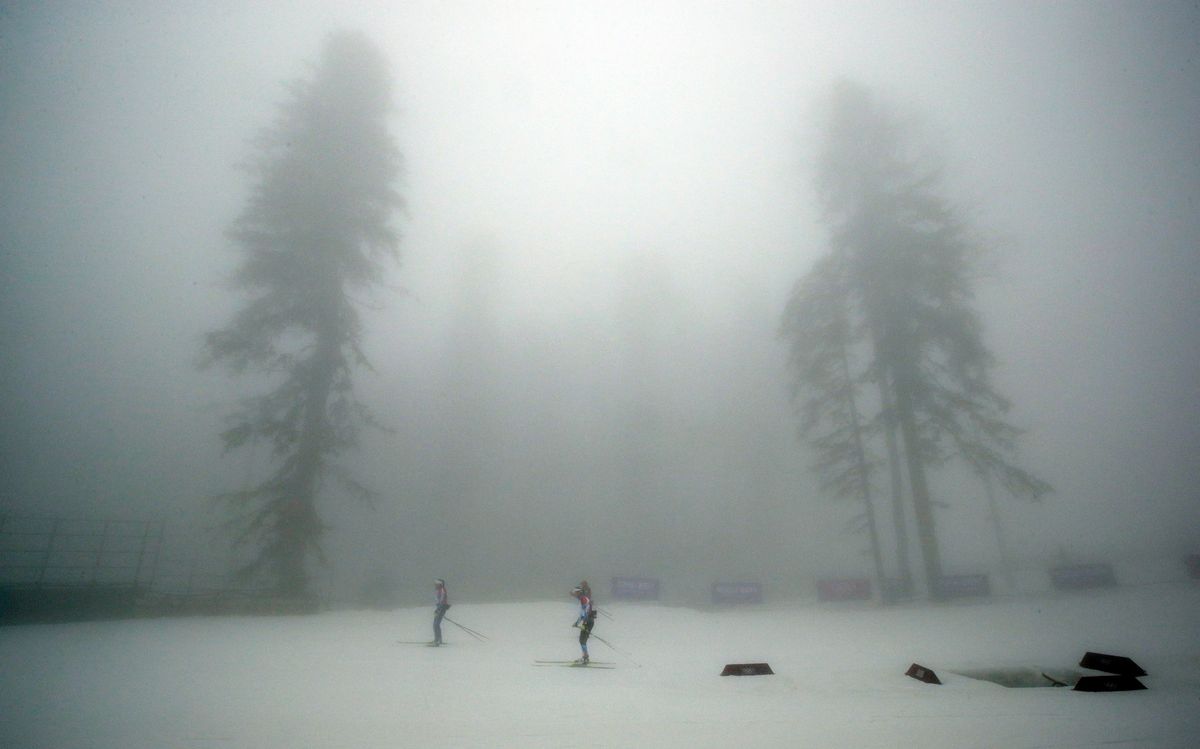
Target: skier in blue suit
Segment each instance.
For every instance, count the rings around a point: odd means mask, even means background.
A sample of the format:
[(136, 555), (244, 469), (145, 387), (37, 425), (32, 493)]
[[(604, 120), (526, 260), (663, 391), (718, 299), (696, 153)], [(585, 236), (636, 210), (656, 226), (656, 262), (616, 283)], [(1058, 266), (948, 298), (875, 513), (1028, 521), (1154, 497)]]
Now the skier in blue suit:
[(582, 586), (577, 586), (570, 592), (580, 603), (580, 613), (573, 626), (580, 628), (579, 641), (582, 653), (578, 663), (585, 664), (589, 663), (589, 656), (587, 642), (595, 623), (596, 615), (589, 593)]

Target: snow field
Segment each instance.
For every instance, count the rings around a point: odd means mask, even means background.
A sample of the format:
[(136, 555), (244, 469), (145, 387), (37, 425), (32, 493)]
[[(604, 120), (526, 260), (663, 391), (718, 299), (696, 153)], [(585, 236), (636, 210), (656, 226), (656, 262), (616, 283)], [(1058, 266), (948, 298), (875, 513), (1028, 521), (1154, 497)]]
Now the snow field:
[[(0, 746), (17, 749), (209, 747), (259, 749), (361, 747), (1053, 747), (1193, 747), (1200, 741), (1200, 586), (1170, 585), (1070, 596), (879, 609), (866, 605), (771, 604), (744, 608), (704, 610), (603, 601), (595, 632), (634, 657), (629, 659), (592, 640), (592, 657), (617, 663), (616, 670), (534, 667), (535, 659), (572, 659), (578, 656), (574, 601), (474, 605), (457, 601), (448, 616), (491, 637), (481, 644), (448, 622), (442, 626), (449, 645), (440, 649), (395, 642), (431, 638), (432, 607), (385, 612), (331, 612), (307, 617), (174, 619), (0, 628)], [(1129, 655), (1149, 672), (1144, 693), (1085, 694), (1063, 689), (1011, 689), (952, 673), (970, 668), (1072, 668), (1086, 650)], [(777, 676), (719, 677), (725, 662), (769, 661)], [(928, 686), (903, 675), (912, 661), (934, 669), (946, 684)]]

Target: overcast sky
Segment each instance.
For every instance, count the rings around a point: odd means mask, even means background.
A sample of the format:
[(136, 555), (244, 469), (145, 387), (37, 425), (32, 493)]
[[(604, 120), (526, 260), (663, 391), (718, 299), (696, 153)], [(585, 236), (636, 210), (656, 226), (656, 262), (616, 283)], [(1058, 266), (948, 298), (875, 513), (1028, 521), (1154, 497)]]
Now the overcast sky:
[[(1029, 429), (1022, 459), (1057, 489), (1040, 507), (1005, 505), (1015, 547), (1028, 559), (1200, 551), (1200, 134), (1200, 7), (1172, 2), (756, 3), (158, 3), (77, 2), (0, 4), (0, 508), (9, 512), (193, 519), (210, 494), (236, 487), (265, 466), (266, 455), (219, 457), (219, 416), (250, 384), (194, 368), (201, 334), (222, 324), (239, 302), (220, 283), (236, 257), (224, 235), (249, 187), (236, 166), (282, 100), (285, 81), (303, 76), (331, 28), (363, 29), (390, 59), (397, 81), (394, 132), (405, 159), (402, 263), (368, 303), (368, 350), (377, 372), (358, 375), (362, 395), (398, 433), (371, 439), (354, 461), (362, 479), (382, 493), (377, 510), (325, 504), (341, 569), (469, 576), (553, 569), (572, 559), (588, 574), (670, 574), (708, 564), (712, 577), (867, 571), (863, 537), (841, 532), (855, 509), (819, 498), (795, 436), (777, 324), (788, 289), (826, 245), (810, 182), (818, 146), (817, 102), (839, 76), (859, 80), (908, 113), (947, 164), (945, 189), (993, 245), (978, 298), (1014, 422)], [(978, 486), (946, 476), (939, 486), (949, 571), (993, 565)]]

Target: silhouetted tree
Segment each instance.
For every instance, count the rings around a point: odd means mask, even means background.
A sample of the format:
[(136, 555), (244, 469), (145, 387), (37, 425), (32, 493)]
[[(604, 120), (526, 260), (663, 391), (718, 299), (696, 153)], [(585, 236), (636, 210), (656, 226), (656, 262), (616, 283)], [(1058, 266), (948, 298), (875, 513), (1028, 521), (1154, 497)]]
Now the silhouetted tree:
[(793, 287), (782, 318), (779, 334), (789, 347), (789, 367), (792, 373), (791, 394), (800, 422), (799, 433), (815, 452), (815, 466), (823, 489), (836, 498), (852, 498), (863, 502), (862, 523), (868, 532), (877, 581), (881, 591), (885, 579), (880, 541), (873, 501), (872, 478), (878, 466), (867, 450), (864, 419), (859, 405), (864, 374), (863, 357), (861, 353), (862, 326), (854, 324), (847, 287), (846, 266), (841, 255), (826, 255)]
[[(1013, 495), (1037, 498), (1050, 490), (1048, 485), (1014, 465), (1017, 430), (1004, 419), (1010, 404), (991, 386), (990, 373), (996, 362), (982, 341), (982, 329), (973, 306), (973, 265), (979, 251), (958, 210), (936, 192), (940, 182), (938, 170), (923, 166), (899, 117), (859, 86), (842, 82), (833, 95), (824, 150), (818, 166), (817, 189), (831, 234), (830, 255), (845, 265), (845, 304), (864, 321), (865, 340), (869, 341), (872, 377), (880, 390), (878, 423), (885, 433), (895, 426), (897, 447), (909, 485), (926, 576), (935, 593), (942, 571), (927, 470), (953, 458), (963, 459), (972, 470), (989, 481), (994, 478)], [(902, 467), (892, 463), (894, 476)]]
[(315, 505), (325, 479), (332, 479), (357, 496), (369, 498), (370, 492), (333, 460), (357, 443), (361, 426), (377, 424), (352, 392), (352, 369), (369, 365), (361, 348), (362, 326), (353, 292), (366, 290), (382, 281), (384, 261), (397, 259), (399, 238), (388, 222), (403, 202), (394, 187), (400, 168), (400, 155), (386, 127), (392, 87), (385, 59), (363, 35), (343, 31), (329, 36), (309, 78), (292, 83), (276, 120), (254, 143), (254, 152), (246, 168), (253, 181), (247, 204), (228, 232), (242, 254), (232, 283), (249, 298), (226, 326), (207, 334), (200, 365), (224, 364), (235, 373), (258, 372), (271, 380), (274, 389), (244, 400), (221, 435), (226, 452), (262, 441), (271, 445), (276, 468), (262, 483), (223, 496), (238, 509), (230, 523), (238, 543), (257, 542), (258, 553), (243, 572), (249, 575), (265, 567), (274, 573), (279, 592), (290, 596), (308, 593), (307, 557), (321, 552), (319, 542), (326, 528)]

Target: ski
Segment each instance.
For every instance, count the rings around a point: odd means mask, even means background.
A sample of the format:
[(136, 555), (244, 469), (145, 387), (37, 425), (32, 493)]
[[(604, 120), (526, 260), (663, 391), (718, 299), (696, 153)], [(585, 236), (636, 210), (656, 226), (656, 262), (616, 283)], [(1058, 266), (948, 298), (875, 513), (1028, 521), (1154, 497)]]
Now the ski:
[(537, 667), (555, 667), (576, 668), (599, 669), (616, 669), (616, 664), (589, 662), (591, 663), (568, 662), (535, 662), (533, 665)]
[[(576, 660), (535, 660), (535, 664), (545, 664), (549, 665), (556, 664), (577, 664), (580, 662)], [(601, 661), (593, 660), (589, 663), (599, 665), (615, 665), (615, 662)]]
[(419, 641), (397, 640), (396, 644), (418, 645), (422, 645), (430, 647), (443, 647), (449, 644), (444, 642), (440, 645), (436, 645), (431, 641)]

